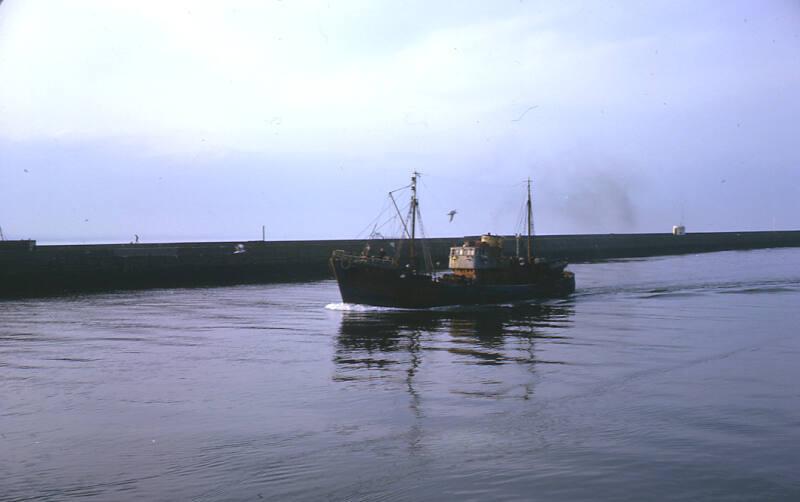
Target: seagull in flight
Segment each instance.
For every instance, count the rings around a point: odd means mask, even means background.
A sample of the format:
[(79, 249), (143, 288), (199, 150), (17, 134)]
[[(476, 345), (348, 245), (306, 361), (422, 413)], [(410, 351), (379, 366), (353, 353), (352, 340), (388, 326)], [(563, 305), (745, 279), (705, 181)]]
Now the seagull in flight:
[(452, 222), (454, 218), (454, 217), (457, 213), (457, 211), (455, 210), (452, 210), (446, 214), (449, 216), (449, 222)]

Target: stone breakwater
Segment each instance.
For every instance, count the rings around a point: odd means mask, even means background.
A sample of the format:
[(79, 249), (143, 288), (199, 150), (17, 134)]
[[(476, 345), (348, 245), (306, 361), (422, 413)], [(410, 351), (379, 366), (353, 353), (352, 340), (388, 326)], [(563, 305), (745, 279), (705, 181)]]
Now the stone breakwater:
[[(0, 297), (24, 297), (96, 291), (168, 287), (189, 287), (313, 280), (329, 277), (328, 259), (334, 249), (361, 253), (365, 240), (261, 241), (166, 243), (150, 244), (38, 245), (35, 240), (20, 241), (0, 241)], [(536, 236), (533, 241), (535, 256), (581, 262), (609, 259), (780, 247), (800, 247), (800, 231), (768, 231), (764, 232), (731, 232), (693, 233), (677, 236), (670, 234), (596, 234)], [(450, 247), (462, 244), (465, 237), (424, 238), (418, 241), (419, 250), (428, 247), (434, 262), (446, 266)], [(506, 235), (504, 242), (506, 254), (513, 255), (517, 249), (517, 238)], [(391, 254), (391, 241), (370, 243), (374, 254), (382, 246)], [(523, 236), (518, 243), (521, 254), (525, 255), (526, 241)]]

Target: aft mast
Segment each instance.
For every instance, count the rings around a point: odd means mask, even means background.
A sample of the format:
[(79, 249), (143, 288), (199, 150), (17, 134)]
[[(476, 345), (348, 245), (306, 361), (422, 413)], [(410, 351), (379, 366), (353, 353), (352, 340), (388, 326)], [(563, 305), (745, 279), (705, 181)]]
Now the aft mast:
[(528, 263), (532, 263), (532, 248), (531, 244), (532, 224), (532, 205), (531, 201), (530, 178), (528, 178), (527, 183), (527, 259)]

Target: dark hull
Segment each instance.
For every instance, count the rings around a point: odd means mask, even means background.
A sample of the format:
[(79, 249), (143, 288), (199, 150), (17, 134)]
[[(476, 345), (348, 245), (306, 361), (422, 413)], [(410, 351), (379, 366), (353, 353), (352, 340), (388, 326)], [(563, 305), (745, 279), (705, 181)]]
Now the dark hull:
[(574, 274), (567, 272), (532, 283), (520, 284), (456, 284), (434, 281), (429, 275), (419, 275), (408, 273), (401, 268), (388, 266), (377, 266), (367, 263), (355, 263), (333, 257), (331, 261), (331, 266), (338, 283), (342, 298), (345, 303), (362, 304), (386, 307), (411, 308), (427, 308), (441, 306), (495, 304), (510, 303), (534, 299), (564, 297), (574, 292), (575, 288)]

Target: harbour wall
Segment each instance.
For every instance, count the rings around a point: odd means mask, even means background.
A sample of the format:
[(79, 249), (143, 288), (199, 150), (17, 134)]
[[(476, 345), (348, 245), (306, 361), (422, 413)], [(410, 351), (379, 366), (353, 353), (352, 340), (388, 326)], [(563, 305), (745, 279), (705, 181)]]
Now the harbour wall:
[[(364, 248), (365, 240), (265, 241), (166, 243), (150, 244), (41, 245), (27, 241), (0, 241), (0, 297), (5, 298), (77, 293), (93, 291), (166, 287), (190, 287), (311, 280), (330, 277), (328, 259), (335, 248), (359, 254)], [(561, 258), (574, 262), (663, 255), (779, 247), (800, 247), (800, 231), (769, 231), (765, 232), (732, 232), (673, 234), (599, 234), (538, 236), (533, 239), (534, 255), (546, 258)], [(420, 239), (417, 250), (428, 247), (434, 262), (446, 267), (450, 247), (463, 244), (465, 237)], [(505, 253), (513, 255), (518, 248), (523, 256), (526, 252), (526, 239), (504, 238)], [(391, 255), (393, 241), (371, 241), (371, 252), (376, 254), (381, 246)]]

